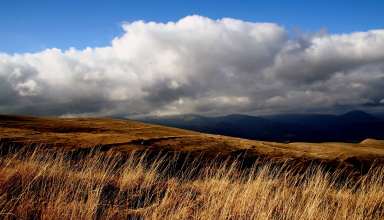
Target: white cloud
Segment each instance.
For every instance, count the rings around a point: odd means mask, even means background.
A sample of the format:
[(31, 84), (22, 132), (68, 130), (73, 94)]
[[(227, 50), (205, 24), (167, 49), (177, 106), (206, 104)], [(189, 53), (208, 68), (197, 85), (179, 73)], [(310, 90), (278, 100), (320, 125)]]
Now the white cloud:
[(124, 34), (114, 39), (109, 46), (81, 50), (71, 49), (63, 51), (55, 48), (35, 53), (15, 54), (0, 54), (0, 111), (4, 113), (21, 113), (71, 115), (122, 115), (141, 114), (190, 113), (221, 114), (237, 112), (256, 112), (297, 111), (323, 109), (332, 109), (338, 106), (356, 106), (368, 103), (380, 103), (384, 98), (384, 30), (378, 30), (338, 35), (326, 34), (289, 38), (287, 33), (281, 26), (271, 23), (255, 23), (227, 18), (215, 20), (199, 16), (188, 16), (176, 22), (161, 23), (140, 21), (123, 24)]

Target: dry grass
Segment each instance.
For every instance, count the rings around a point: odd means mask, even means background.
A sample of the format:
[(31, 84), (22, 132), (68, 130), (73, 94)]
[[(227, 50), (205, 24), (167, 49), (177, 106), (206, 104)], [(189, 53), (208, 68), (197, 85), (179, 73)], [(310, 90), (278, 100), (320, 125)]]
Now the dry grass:
[(72, 158), (64, 152), (48, 152), (42, 149), (20, 151), (2, 156), (0, 162), (0, 219), (7, 219), (139, 219), (384, 219), (384, 168), (379, 166), (371, 170), (366, 174), (354, 179), (344, 176), (340, 179), (341, 172), (328, 173), (320, 166), (311, 167), (299, 174), (295, 170), (289, 163), (278, 166), (268, 163), (259, 164), (246, 169), (240, 169), (238, 161), (202, 163), (198, 157), (182, 165), (177, 155), (151, 155), (144, 153), (131, 153), (127, 155), (116, 153), (94, 151), (81, 158)]
[(0, 143), (27, 145), (33, 143), (54, 147), (65, 148), (69, 150), (92, 146), (103, 146), (107, 149), (122, 152), (128, 152), (134, 150), (145, 150), (149, 149), (160, 150), (168, 150), (182, 152), (195, 152), (208, 151), (214, 154), (231, 154), (235, 151), (247, 151), (248, 155), (264, 156), (270, 158), (275, 158), (307, 160), (323, 160), (341, 162), (351, 159), (366, 162), (376, 159), (381, 159), (384, 163), (384, 141), (374, 140), (367, 140), (360, 143), (289, 143), (289, 144), (242, 139), (217, 135), (212, 135), (157, 125), (147, 124), (129, 120), (120, 120), (104, 118), (81, 118), (71, 119), (43, 118), (19, 116), (8, 116), (0, 115)]

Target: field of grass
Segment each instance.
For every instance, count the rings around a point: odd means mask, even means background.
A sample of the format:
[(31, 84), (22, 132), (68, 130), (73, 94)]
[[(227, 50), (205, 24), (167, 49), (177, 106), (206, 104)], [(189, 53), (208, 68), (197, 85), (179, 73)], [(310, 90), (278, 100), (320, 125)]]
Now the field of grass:
[(63, 119), (2, 116), (0, 120), (0, 219), (384, 219), (384, 146), (382, 141), (367, 140), (359, 144), (337, 143), (312, 144), (308, 143), (294, 143), (288, 144), (254, 141), (199, 133), (123, 120), (99, 119)]
[(324, 162), (341, 163), (350, 162), (363, 164), (370, 163), (374, 160), (384, 160), (384, 141), (374, 140), (367, 140), (360, 143), (280, 143), (250, 140), (218, 135), (213, 135), (156, 125), (149, 124), (128, 120), (120, 120), (104, 118), (91, 118), (69, 119), (4, 116), (0, 116), (0, 143), (15, 145), (41, 144), (48, 148), (55, 148), (71, 150), (85, 149), (99, 146), (104, 150), (109, 150), (117, 152), (130, 152), (134, 150), (163, 150), (190, 153), (199, 153), (204, 152), (208, 154), (235, 155), (246, 152), (248, 156), (264, 157), (275, 160), (286, 159), (306, 161), (318, 160)]
[(379, 166), (371, 169), (368, 173), (352, 180), (347, 177), (337, 179), (338, 173), (328, 173), (320, 166), (312, 166), (299, 173), (288, 162), (278, 167), (266, 162), (242, 170), (237, 160), (218, 163), (214, 161), (201, 165), (198, 158), (188, 162), (183, 169), (174, 169), (178, 154), (169, 155), (163, 154), (149, 160), (145, 153), (130, 153), (124, 156), (116, 153), (91, 152), (83, 157), (74, 159), (62, 152), (47, 152), (43, 150), (33, 149), (9, 154), (1, 158), (0, 177), (0, 217), (6, 219), (96, 219), (214, 219), (382, 219), (384, 215), (384, 167)]

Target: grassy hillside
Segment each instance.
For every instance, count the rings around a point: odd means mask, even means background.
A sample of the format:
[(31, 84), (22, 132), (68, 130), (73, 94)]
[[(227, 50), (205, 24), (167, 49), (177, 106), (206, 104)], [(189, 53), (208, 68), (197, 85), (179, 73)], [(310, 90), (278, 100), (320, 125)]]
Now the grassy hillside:
[(212, 219), (384, 219), (384, 145), (383, 141), (368, 139), (359, 144), (333, 143), (312, 144), (308, 143), (294, 143), (286, 144), (256, 141), (200, 133), (125, 120), (99, 119), (67, 119), (0, 116), (0, 219)]
[(154, 160), (148, 160), (148, 155), (140, 153), (129, 153), (122, 163), (123, 154), (94, 151), (78, 160), (69, 159), (64, 152), (45, 152), (38, 149), (17, 152), (0, 158), (0, 218), (5, 219), (178, 219), (382, 219), (384, 215), (384, 167), (378, 166), (353, 181), (347, 178), (340, 182), (338, 171), (331, 174), (318, 165), (307, 167), (306, 171), (298, 174), (295, 168), (288, 161), (280, 167), (265, 163), (242, 170), (238, 162), (212, 162), (201, 167), (195, 172), (201, 163), (198, 157), (184, 165), (184, 169), (174, 170), (174, 162), (178, 157), (177, 153), (172, 159), (161, 154)]
[(245, 152), (250, 156), (264, 156), (269, 158), (296, 159), (316, 159), (332, 161), (344, 161), (350, 159), (367, 160), (384, 158), (384, 142), (377, 141), (373, 144), (368, 144), (369, 140), (358, 144), (342, 143), (291, 143), (287, 144), (271, 142), (250, 140), (216, 135), (212, 135), (179, 129), (127, 120), (118, 120), (105, 118), (73, 119), (42, 118), (11, 116), (0, 116), (0, 142), (13, 145), (40, 144), (52, 148), (57, 147), (71, 150), (81, 148), (88, 148), (98, 146), (106, 150), (126, 152), (134, 150), (164, 150), (182, 152), (200, 152), (227, 155)]

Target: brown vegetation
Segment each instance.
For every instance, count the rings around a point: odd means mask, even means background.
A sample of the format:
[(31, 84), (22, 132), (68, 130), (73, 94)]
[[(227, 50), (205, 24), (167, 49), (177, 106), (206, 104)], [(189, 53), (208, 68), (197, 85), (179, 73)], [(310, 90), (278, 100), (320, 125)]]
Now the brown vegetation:
[(316, 165), (305, 169), (298, 173), (288, 162), (278, 166), (265, 162), (259, 163), (249, 168), (240, 169), (239, 161), (231, 160), (224, 162), (212, 161), (201, 166), (201, 160), (196, 158), (184, 165), (184, 169), (174, 169), (179, 154), (161, 154), (154, 158), (145, 153), (130, 153), (126, 155), (115, 153), (94, 151), (75, 160), (64, 152), (50, 153), (40, 149), (19, 151), (2, 157), (0, 171), (0, 217), (7, 219), (92, 219), (96, 218), (103, 219), (111, 218), (116, 219), (233, 219), (380, 219), (384, 217), (384, 168), (379, 166), (372, 169), (366, 174), (352, 180), (347, 177), (337, 178), (340, 172), (328, 173), (322, 166)]
[(62, 119), (1, 116), (0, 124), (0, 219), (187, 219), (384, 219), (384, 167), (382, 161), (384, 150), (383, 141), (367, 140), (360, 144), (330, 143), (317, 144), (301, 143), (286, 144), (256, 141), (199, 133), (123, 120), (97, 119)]
[(261, 156), (273, 159), (321, 160), (327, 162), (344, 162), (350, 159), (354, 160), (369, 161), (380, 159), (384, 159), (384, 141), (366, 140), (359, 144), (345, 143), (289, 143), (289, 144), (242, 139), (231, 137), (206, 134), (179, 129), (127, 120), (121, 120), (102, 118), (63, 119), (53, 118), (44, 118), (13, 116), (0, 116), (0, 142), (13, 145), (42, 144), (46, 147), (72, 150), (92, 146), (99, 146), (106, 150), (111, 150), (117, 152), (129, 152), (135, 150), (165, 150), (181, 152), (201, 153), (201, 152), (226, 155), (235, 154), (246, 151), (249, 156)]

